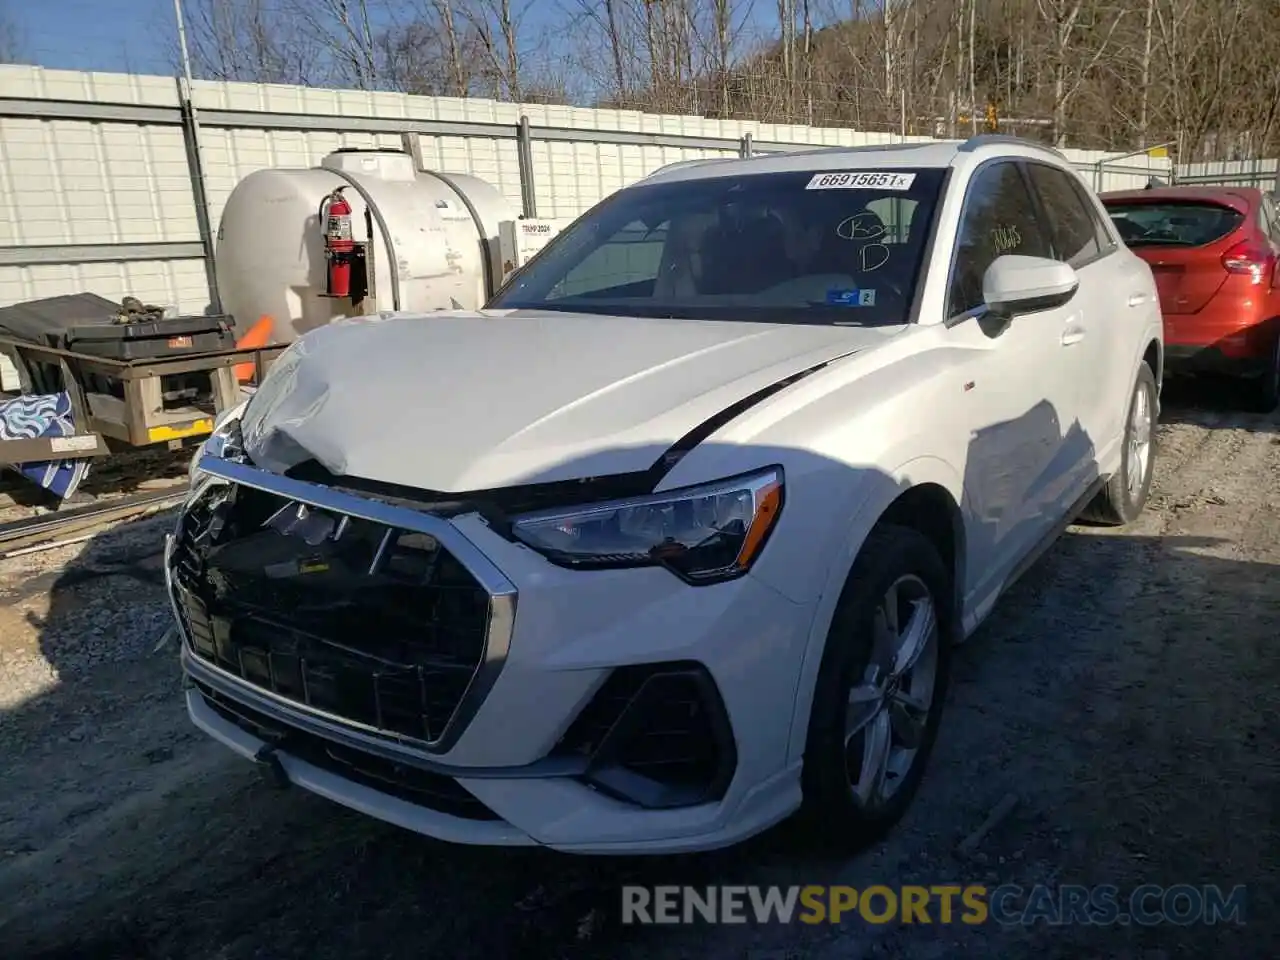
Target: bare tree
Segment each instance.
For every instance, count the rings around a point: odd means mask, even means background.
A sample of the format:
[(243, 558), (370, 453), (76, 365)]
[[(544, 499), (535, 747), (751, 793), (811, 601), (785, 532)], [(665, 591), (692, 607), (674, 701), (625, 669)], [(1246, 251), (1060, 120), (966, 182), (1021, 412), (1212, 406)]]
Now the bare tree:
[(24, 32), (12, 15), (5, 0), (0, 0), (0, 63), (12, 64), (23, 62), (23, 52), (26, 48), (26, 40)]
[[(321, 50), (313, 40), (294, 29), (289, 15), (265, 0), (187, 0), (184, 7), (189, 52), (195, 76), (206, 79), (275, 83), (310, 84), (316, 79), (315, 67)], [(180, 67), (175, 37), (172, 45), (172, 62)]]
[(446, 58), (451, 83), (452, 95), (462, 97), (466, 95), (468, 87), (462, 52), (463, 48), (454, 12), (454, 0), (430, 0), (431, 6), (440, 22), (441, 36), (446, 53)]
[[(307, 42), (324, 51), (322, 63), (332, 82), (361, 90), (377, 89), (382, 83), (377, 37), (379, 31), (375, 23), (370, 0), (276, 0), (285, 8), (298, 32)], [(220, 0), (208, 0), (214, 4)]]
[(474, 37), (463, 30), (452, 18), (450, 0), (441, 0), (442, 15), (434, 9), (435, 5), (419, 10), (412, 19), (383, 31), (378, 37), (381, 85), (398, 91), (415, 94), (460, 97), (470, 96), (478, 79), (476, 65), (480, 60), (480, 54)]
[(314, 84), (529, 101), (594, 103), (657, 111), (929, 133), (975, 131), (985, 105), (997, 105), (1000, 129), (1078, 146), (1131, 150), (1176, 140), (1187, 158), (1269, 149), (1280, 154), (1280, 33), (1274, 0), (1261, 4), (1236, 0), (200, 0), (186, 0), (194, 68), (201, 77)]
[[(1110, 25), (1105, 35), (1092, 51), (1082, 58), (1076, 39), (1086, 26), (1082, 19), (1085, 8), (1085, 0), (1036, 0), (1044, 22), (1050, 33), (1050, 63), (1053, 76), (1052, 126), (1055, 143), (1065, 147), (1067, 134), (1067, 111), (1070, 100), (1076, 95), (1089, 72), (1106, 52), (1110, 40), (1126, 11), (1119, 9), (1110, 12)], [(1097, 15), (1102, 11), (1090, 11), (1090, 18)], [(1083, 60), (1083, 66), (1075, 66)]]
[(718, 110), (723, 117), (730, 113), (730, 75), (732, 44), (732, 20), (730, 0), (712, 0), (713, 44), (713, 67), (718, 93)]
[(465, 16), (477, 35), (493, 95), (498, 98), (519, 102), (522, 98), (520, 37), (519, 30), (523, 12), (515, 12), (511, 0), (474, 0), (464, 7)]
[[(625, 97), (628, 86), (624, 52), (624, 43), (620, 12), (620, 0), (603, 0), (607, 33), (609, 53), (614, 73), (615, 92), (618, 97)], [(718, 1), (727, 7), (727, 0)]]
[(1145, 0), (1145, 21), (1143, 33), (1143, 45), (1140, 66), (1140, 100), (1138, 124), (1139, 147), (1145, 148), (1148, 144), (1151, 71), (1152, 51), (1154, 34), (1153, 29), (1156, 0)]

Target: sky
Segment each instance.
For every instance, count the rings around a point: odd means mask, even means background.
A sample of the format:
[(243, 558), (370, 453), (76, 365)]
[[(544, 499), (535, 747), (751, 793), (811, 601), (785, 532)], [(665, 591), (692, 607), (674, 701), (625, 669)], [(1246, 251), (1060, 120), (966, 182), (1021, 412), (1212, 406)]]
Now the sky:
[[(169, 74), (174, 72), (172, 51), (176, 48), (176, 17), (173, 0), (6, 0), (0, 0), (0, 8), (17, 26), (25, 58), (47, 68)], [(544, 5), (549, 13), (557, 5), (551, 0), (532, 0), (530, 20), (536, 22), (543, 13)]]
[(17, 2), (10, 1), (3, 5), (7, 16), (17, 27), (24, 58), (49, 68), (171, 74), (169, 45), (176, 31), (172, 0), (24, 0)]
[[(17, 26), (25, 60), (50, 68), (173, 75), (172, 52), (175, 48), (176, 24), (173, 0), (0, 0), (0, 13)], [(563, 0), (531, 0), (528, 15), (533, 21), (563, 16)], [(767, 11), (771, 20), (776, 14), (776, 0), (757, 0), (749, 5), (739, 0), (752, 21), (762, 22)]]

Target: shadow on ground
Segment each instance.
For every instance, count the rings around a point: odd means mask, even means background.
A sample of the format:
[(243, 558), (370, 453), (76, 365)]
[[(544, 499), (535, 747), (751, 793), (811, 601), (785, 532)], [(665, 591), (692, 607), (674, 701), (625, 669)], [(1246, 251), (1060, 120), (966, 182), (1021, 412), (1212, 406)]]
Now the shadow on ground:
[[(72, 812), (59, 829), (82, 834), (28, 875), (22, 887), (40, 916), (22, 910), (0, 934), (14, 958), (197, 958), (304, 957), (326, 960), (397, 957), (741, 957), (776, 948), (796, 957), (946, 956), (1107, 957), (1264, 956), (1274, 931), (1277, 769), (1274, 731), (1280, 718), (1280, 660), (1271, 641), (1277, 619), (1276, 565), (1218, 560), (1196, 554), (1204, 541), (1068, 534), (962, 652), (944, 733), (916, 807), (886, 845), (839, 867), (802, 853), (786, 828), (719, 855), (625, 861), (451, 847), (391, 829), (296, 791), (276, 792), (242, 763), (183, 730), (173, 657), (138, 648), (131, 676), (152, 686), (114, 718), (93, 664), (66, 674), (57, 692), (5, 719), (6, 736), (48, 741), (24, 757), (62, 768), (57, 755), (70, 750), (81, 757), (26, 795), (32, 803), (56, 803), (52, 789), (78, 790), (96, 771), (84, 748), (118, 752), (121, 723), (132, 725), (132, 779), (160, 778), (162, 790), (126, 790), (99, 811)], [(1031, 929), (867, 927), (856, 919), (846, 928), (625, 928), (617, 925), (621, 883), (987, 883), (1052, 883), (1249, 885), (1249, 924), (1242, 929), (1193, 927)], [(960, 862), (951, 850), (1006, 790), (1018, 792), (1022, 804), (983, 844), (977, 861)], [(1088, 569), (1147, 571), (1133, 596), (1116, 580), (1080, 594), (1070, 581)], [(88, 696), (99, 699), (93, 729), (67, 739), (66, 720)], [(46, 635), (54, 635), (81, 606), (63, 599), (52, 611)], [(123, 773), (112, 765), (96, 772), (119, 781)], [(164, 769), (186, 766), (187, 775), (164, 778)], [(28, 769), (13, 786), (36, 787)], [(141, 588), (148, 604), (158, 599), (150, 584)], [(213, 747), (207, 766), (193, 758)]]
[(1215, 427), (1230, 419), (1233, 425), (1253, 430), (1272, 433), (1280, 432), (1280, 427), (1272, 414), (1261, 414), (1254, 411), (1250, 394), (1251, 383), (1245, 380), (1223, 377), (1198, 376), (1194, 377), (1170, 377), (1164, 382), (1161, 421), (1165, 423)]

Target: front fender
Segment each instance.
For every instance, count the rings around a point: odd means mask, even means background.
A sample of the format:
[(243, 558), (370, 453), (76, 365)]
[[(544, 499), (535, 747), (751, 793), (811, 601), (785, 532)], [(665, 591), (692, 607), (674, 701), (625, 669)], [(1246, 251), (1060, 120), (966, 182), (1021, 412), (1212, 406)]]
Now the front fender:
[[(735, 448), (726, 446), (716, 451), (716, 471), (726, 474), (757, 468), (768, 462), (781, 464), (786, 474), (786, 501), (775, 533), (750, 574), (809, 610), (804, 635), (796, 637), (793, 649), (798, 659), (788, 742), (788, 763), (796, 762), (803, 754), (813, 693), (834, 612), (850, 570), (870, 531), (904, 492), (927, 483), (944, 489), (967, 517), (960, 470), (938, 455), (914, 455), (890, 470), (839, 463), (811, 452), (758, 446)], [(964, 590), (967, 562), (964, 536), (957, 542), (957, 612)]]
[[(877, 472), (862, 486), (845, 523), (838, 531), (835, 548), (831, 551), (818, 592), (813, 599), (812, 614), (795, 692), (788, 753), (788, 762), (796, 762), (803, 756), (813, 695), (829, 631), (837, 604), (853, 565), (867, 537), (895, 500), (909, 489), (926, 484), (934, 484), (946, 490), (965, 515), (961, 476), (955, 467), (938, 457), (921, 455), (888, 472)], [(956, 611), (960, 617), (966, 577), (966, 555), (963, 540), (957, 544)]]

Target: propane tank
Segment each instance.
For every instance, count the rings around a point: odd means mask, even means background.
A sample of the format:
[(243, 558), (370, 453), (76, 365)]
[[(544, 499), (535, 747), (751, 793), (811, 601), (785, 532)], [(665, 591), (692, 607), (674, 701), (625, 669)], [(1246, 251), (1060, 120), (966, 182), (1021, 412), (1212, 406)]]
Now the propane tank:
[(350, 297), (352, 256), (355, 249), (352, 221), (352, 208), (343, 195), (346, 186), (339, 186), (322, 200), (319, 215), (319, 222), (324, 224), (324, 247), (327, 266), (327, 295), (336, 298), (346, 298)]
[(260, 318), (271, 318), (271, 344), (286, 344), (305, 332), (338, 319), (389, 310), (412, 312), (477, 308), (505, 276), (497, 259), (500, 223), (516, 218), (518, 210), (491, 184), (465, 174), (439, 174), (418, 169), (410, 153), (383, 148), (337, 150), (312, 169), (270, 168), (255, 171), (240, 180), (226, 201), (218, 229), (215, 263), (222, 308), (235, 318), (237, 337), (245, 337)]

